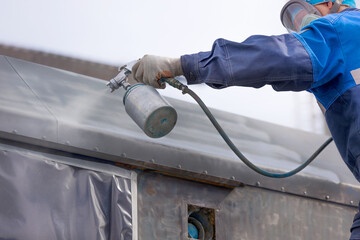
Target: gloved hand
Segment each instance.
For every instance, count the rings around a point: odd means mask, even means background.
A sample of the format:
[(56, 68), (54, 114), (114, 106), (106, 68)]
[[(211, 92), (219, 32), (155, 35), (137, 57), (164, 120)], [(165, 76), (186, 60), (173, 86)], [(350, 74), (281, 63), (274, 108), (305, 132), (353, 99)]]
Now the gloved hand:
[(162, 78), (171, 78), (177, 76), (183, 75), (180, 58), (170, 58), (151, 55), (146, 55), (136, 63), (132, 68), (132, 73), (128, 77), (128, 82), (133, 82), (134, 80), (151, 86), (155, 88), (165, 88), (165, 83), (158, 82)]

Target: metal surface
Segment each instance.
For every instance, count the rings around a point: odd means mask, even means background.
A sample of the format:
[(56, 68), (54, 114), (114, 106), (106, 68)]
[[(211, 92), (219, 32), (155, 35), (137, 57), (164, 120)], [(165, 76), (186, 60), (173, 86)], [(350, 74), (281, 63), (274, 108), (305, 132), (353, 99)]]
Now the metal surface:
[(36, 150), (30, 150), (25, 146), (7, 145), (3, 140), (0, 144), (0, 239), (26, 239), (30, 240), (47, 239), (96, 239), (100, 240), (111, 239), (122, 239), (126, 240), (137, 239), (137, 221), (133, 224), (134, 215), (137, 216), (137, 209), (133, 209), (133, 205), (137, 205), (137, 194), (133, 195), (132, 190), (137, 184), (132, 172), (105, 164), (97, 163), (78, 158), (79, 156), (63, 153), (59, 155), (48, 149), (49, 153)]
[(236, 188), (232, 190), (200, 183), (162, 176), (158, 174), (140, 173), (138, 180), (138, 195), (139, 217), (139, 240), (174, 239), (188, 239), (188, 230), (187, 213), (189, 204), (214, 209), (215, 213), (215, 240), (255, 240), (260, 239), (283, 240), (305, 240), (322, 239), (331, 240), (348, 239), (350, 235), (350, 229), (353, 217), (357, 210), (356, 208), (326, 202), (253, 187)]
[[(160, 139), (149, 139), (127, 115), (121, 102), (124, 92), (120, 90), (110, 94), (103, 81), (88, 77), (27, 62), (0, 56), (0, 137), (61, 150), (128, 164), (139, 167), (153, 169), (177, 176), (215, 183), (236, 186), (245, 184), (308, 197), (355, 206), (360, 197), (360, 186), (342, 161), (333, 143), (313, 163), (299, 174), (288, 179), (270, 179), (254, 173), (241, 163), (226, 145), (198, 106), (177, 100), (167, 99), (178, 112), (177, 125), (171, 133)], [(315, 135), (220, 111), (213, 110), (212, 112), (237, 146), (256, 164), (268, 170), (283, 172), (293, 169), (310, 156), (316, 148), (326, 140), (327, 136)]]

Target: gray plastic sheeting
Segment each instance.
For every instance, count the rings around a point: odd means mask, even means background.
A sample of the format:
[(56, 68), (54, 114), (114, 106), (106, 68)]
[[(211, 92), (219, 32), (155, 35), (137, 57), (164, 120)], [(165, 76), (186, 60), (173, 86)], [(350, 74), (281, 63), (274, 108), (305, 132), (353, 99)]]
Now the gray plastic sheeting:
[(134, 173), (108, 165), (81, 160), (68, 156), (61, 156), (29, 150), (0, 143), (0, 239), (7, 239), (122, 239), (127, 240), (136, 239), (133, 233), (132, 218), (132, 205), (136, 206), (132, 201), (132, 190), (136, 187), (135, 178)]

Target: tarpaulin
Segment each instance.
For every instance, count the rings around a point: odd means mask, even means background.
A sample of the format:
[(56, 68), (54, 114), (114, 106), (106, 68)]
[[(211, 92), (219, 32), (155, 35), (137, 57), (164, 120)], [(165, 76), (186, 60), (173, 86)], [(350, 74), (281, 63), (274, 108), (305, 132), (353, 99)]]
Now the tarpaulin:
[(0, 143), (0, 239), (49, 239), (122, 239), (129, 240), (133, 239), (132, 208), (132, 172), (127, 170), (106, 164), (77, 159), (76, 155), (66, 154), (62, 156), (29, 149), (16, 147)]

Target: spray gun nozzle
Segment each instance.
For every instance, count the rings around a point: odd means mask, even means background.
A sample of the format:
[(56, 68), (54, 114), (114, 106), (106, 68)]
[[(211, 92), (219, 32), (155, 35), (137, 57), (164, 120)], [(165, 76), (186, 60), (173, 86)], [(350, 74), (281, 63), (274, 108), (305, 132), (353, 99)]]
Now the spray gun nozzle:
[[(111, 92), (113, 92), (119, 88), (122, 87), (126, 90), (131, 86), (126, 80), (127, 76), (122, 73), (124, 72), (120, 72), (119, 75), (112, 79), (106, 84), (111, 90)], [(123, 76), (118, 76), (120, 75), (125, 75)]]

